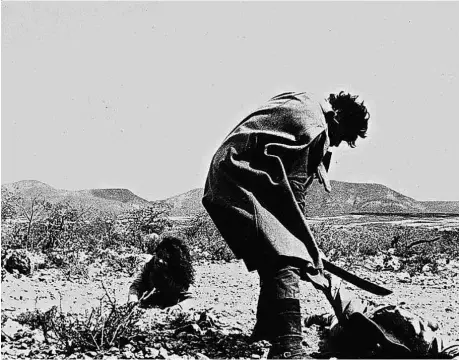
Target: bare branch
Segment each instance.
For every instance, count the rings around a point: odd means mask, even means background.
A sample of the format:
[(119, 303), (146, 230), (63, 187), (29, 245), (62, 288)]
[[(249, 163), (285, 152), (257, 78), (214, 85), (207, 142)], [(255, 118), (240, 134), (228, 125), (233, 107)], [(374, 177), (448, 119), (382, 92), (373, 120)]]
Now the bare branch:
[(409, 249), (417, 245), (424, 243), (432, 243), (441, 239), (443, 238), (441, 236), (436, 238), (427, 240), (422, 240), (416, 241), (412, 243), (407, 246), (407, 249)]

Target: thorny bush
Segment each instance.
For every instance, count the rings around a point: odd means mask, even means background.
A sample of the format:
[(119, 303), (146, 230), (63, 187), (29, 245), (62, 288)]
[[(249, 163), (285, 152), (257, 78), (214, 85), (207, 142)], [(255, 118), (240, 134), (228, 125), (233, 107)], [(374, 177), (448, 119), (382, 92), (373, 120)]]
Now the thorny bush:
[(108, 258), (107, 262), (107, 266), (109, 267), (111, 271), (120, 272), (124, 272), (131, 277), (139, 271), (139, 267), (144, 263), (143, 259), (138, 256), (134, 254), (128, 254), (130, 255), (120, 256), (121, 257)]
[(340, 260), (347, 260), (351, 262), (357, 262), (367, 256), (387, 253), (390, 248), (394, 249), (394, 254), (400, 258), (402, 266), (400, 269), (412, 273), (420, 272), (426, 263), (431, 265), (431, 270), (435, 272), (440, 259), (450, 260), (459, 258), (459, 229), (439, 231), (432, 229), (423, 229), (389, 225), (385, 224), (361, 225), (345, 226), (341, 225), (320, 223), (310, 226), (319, 246), (327, 257), (332, 261)]
[(138, 308), (137, 303), (130, 303), (122, 305), (118, 305), (114, 299), (110, 296), (106, 289), (106, 294), (100, 301), (100, 306), (91, 309), (83, 314), (69, 313), (65, 313), (56, 306), (45, 312), (38, 310), (21, 314), (17, 319), (18, 322), (28, 325), (33, 329), (40, 328), (43, 332), (47, 342), (51, 339), (56, 340), (68, 355), (77, 352), (96, 351), (107, 350), (114, 346), (118, 347), (122, 347), (138, 334), (137, 324), (144, 312), (144, 311)]
[[(20, 217), (12, 204), (9, 209), (2, 214), (5, 219), (2, 223), (2, 254), (10, 249), (29, 249), (47, 254), (45, 267), (61, 267), (68, 276), (86, 276), (85, 263), (79, 256), (82, 251), (90, 255), (98, 252), (102, 249), (110, 248), (116, 251), (128, 248), (141, 252), (150, 251), (154, 245), (148, 235), (160, 234), (171, 226), (168, 216), (170, 206), (158, 204), (144, 208), (136, 209), (119, 214), (97, 211), (91, 208), (73, 204), (68, 201), (54, 204), (46, 202), (47, 206), (40, 214), (40, 218), (34, 217), (33, 221), (26, 221)], [(136, 258), (114, 258), (112, 265), (131, 274), (138, 265)], [(3, 198), (7, 195), (2, 193)]]
[(235, 256), (227, 244), (223, 239), (218, 230), (209, 216), (206, 212), (201, 212), (193, 217), (188, 228), (185, 229), (184, 234), (188, 240), (188, 244), (191, 250), (192, 256), (194, 260), (220, 260), (229, 261), (235, 259)]

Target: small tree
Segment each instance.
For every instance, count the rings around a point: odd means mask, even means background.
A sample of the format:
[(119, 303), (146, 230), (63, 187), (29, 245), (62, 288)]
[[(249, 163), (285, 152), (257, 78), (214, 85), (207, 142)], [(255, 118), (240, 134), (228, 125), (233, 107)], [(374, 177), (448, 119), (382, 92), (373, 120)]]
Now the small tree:
[(1, 192), (1, 217), (2, 221), (10, 220), (16, 217), (17, 215), (17, 209), (15, 204), (19, 201), (19, 196), (10, 191), (6, 189), (2, 189)]
[(126, 231), (129, 237), (131, 244), (139, 248), (142, 252), (146, 252), (146, 245), (143, 240), (144, 235), (155, 233), (160, 234), (172, 226), (169, 219), (170, 207), (171, 206), (163, 204), (161, 205), (154, 205), (143, 208), (132, 210), (127, 214), (128, 223)]
[(46, 219), (44, 219), (45, 227), (45, 237), (41, 240), (46, 241), (44, 244), (44, 249), (49, 250), (56, 248), (56, 247), (62, 250), (73, 250), (73, 244), (77, 242), (80, 249), (82, 245), (82, 241), (87, 239), (89, 228), (89, 219), (92, 209), (91, 207), (86, 207), (82, 205), (73, 205), (67, 200), (50, 206)]
[(114, 247), (117, 245), (117, 240), (119, 240), (119, 234), (117, 230), (118, 215), (114, 212), (101, 212), (95, 216), (92, 222), (93, 230), (93, 236), (99, 237), (101, 242), (100, 244), (101, 248), (105, 248)]
[(34, 238), (32, 235), (33, 226), (39, 221), (43, 219), (46, 213), (50, 209), (51, 205), (40, 192), (27, 198), (17, 193), (6, 190), (2, 192), (2, 220), (11, 219), (16, 219), (26, 224), (24, 238), (21, 240), (25, 241), (25, 246), (27, 250), (33, 250), (35, 246)]
[(207, 213), (208, 212), (203, 211), (192, 218), (190, 225), (185, 231), (185, 235), (189, 240), (196, 253), (198, 257), (206, 253), (209, 258), (215, 260), (223, 260), (228, 261), (234, 259), (234, 255), (229, 247), (222, 237), (220, 233)]

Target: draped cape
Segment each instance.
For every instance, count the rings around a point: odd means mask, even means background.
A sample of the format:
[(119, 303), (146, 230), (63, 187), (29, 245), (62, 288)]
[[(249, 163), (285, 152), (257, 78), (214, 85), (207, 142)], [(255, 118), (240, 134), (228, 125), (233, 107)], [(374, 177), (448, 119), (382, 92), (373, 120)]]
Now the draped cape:
[(250, 114), (233, 129), (216, 152), (212, 160), (205, 187), (202, 203), (223, 237), (237, 257), (243, 259), (249, 270), (258, 269), (281, 256), (297, 262), (311, 274), (317, 273), (322, 267), (319, 250), (300, 206), (306, 189), (310, 184), (329, 146), (329, 141), (324, 113), (320, 104), (309, 93), (284, 93), (273, 98), (266, 104)]

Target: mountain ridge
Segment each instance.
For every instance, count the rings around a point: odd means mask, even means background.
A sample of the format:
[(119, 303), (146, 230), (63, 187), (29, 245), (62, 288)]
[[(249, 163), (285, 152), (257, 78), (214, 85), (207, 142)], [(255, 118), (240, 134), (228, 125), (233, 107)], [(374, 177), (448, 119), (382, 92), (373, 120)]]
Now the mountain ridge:
[(119, 213), (128, 210), (144, 206), (149, 206), (150, 202), (136, 195), (129, 190), (121, 188), (101, 189), (69, 190), (57, 189), (45, 183), (35, 180), (25, 180), (12, 183), (1, 185), (2, 193), (6, 190), (15, 193), (19, 193), (25, 198), (41, 197), (52, 203), (67, 201), (74, 205), (78, 205), (89, 206), (102, 211)]
[[(309, 188), (306, 197), (307, 207), (306, 205), (306, 216), (330, 216), (354, 213), (453, 213), (459, 214), (459, 201), (419, 201), (395, 191), (384, 185), (375, 183), (354, 183), (331, 180), (332, 191), (330, 194), (325, 192), (320, 184), (316, 182)], [(172, 206), (172, 214), (175, 216), (189, 216), (204, 211), (201, 201), (204, 192), (204, 188), (196, 188), (184, 193), (162, 200)]]
[[(317, 181), (308, 190), (306, 197), (306, 216), (330, 216), (354, 213), (459, 213), (459, 201), (419, 201), (395, 191), (384, 185), (375, 183), (354, 183), (331, 180), (332, 192), (327, 194)], [(2, 185), (2, 193), (6, 190), (19, 193), (26, 198), (40, 195), (52, 203), (66, 200), (74, 204), (88, 205), (103, 211), (120, 212), (131, 209), (157, 204), (167, 204), (171, 206), (171, 217), (192, 216), (204, 211), (201, 201), (204, 192), (203, 188), (196, 188), (180, 194), (161, 200), (149, 201), (124, 188), (90, 189), (73, 191), (54, 188), (48, 184), (35, 180), (23, 180), (13, 183)]]

